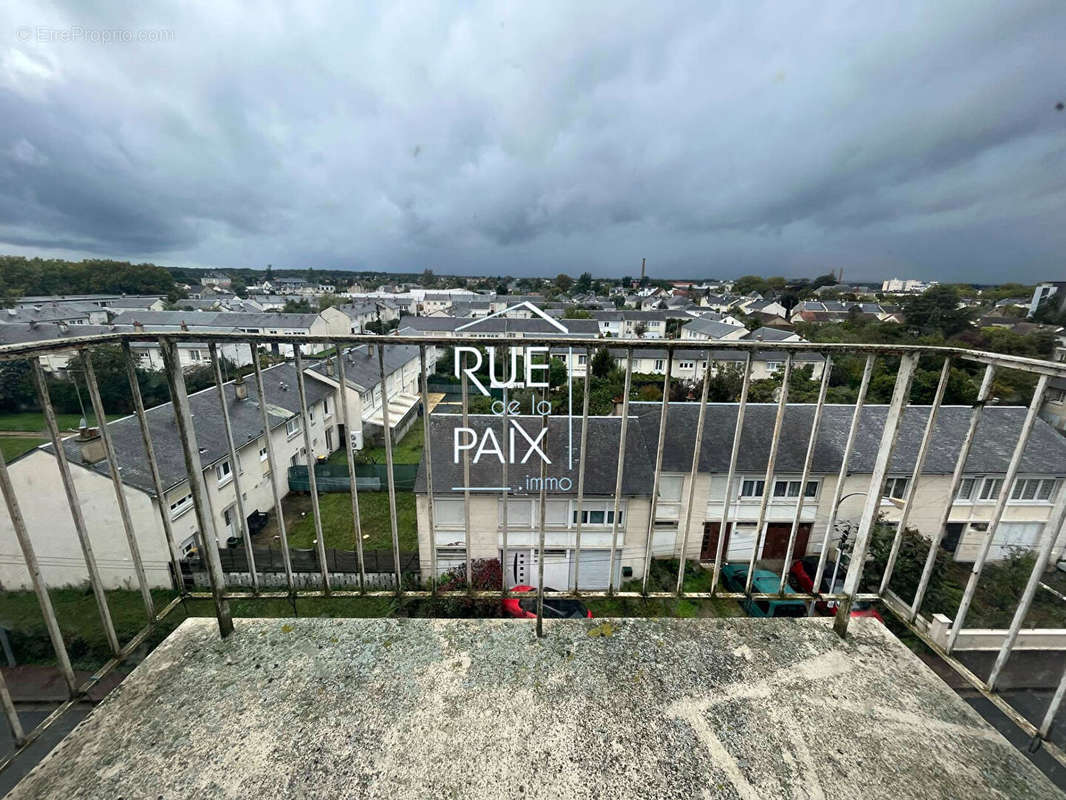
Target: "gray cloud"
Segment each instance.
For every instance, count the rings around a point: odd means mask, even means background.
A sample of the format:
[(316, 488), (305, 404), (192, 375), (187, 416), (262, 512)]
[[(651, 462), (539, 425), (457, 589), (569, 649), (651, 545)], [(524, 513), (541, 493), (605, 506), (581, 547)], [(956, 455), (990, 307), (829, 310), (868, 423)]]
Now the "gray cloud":
[[(655, 275), (728, 276), (748, 271), (807, 275), (841, 266), (855, 280), (895, 274), (973, 281), (1059, 277), (1066, 243), (1066, 113), (1055, 112), (1066, 62), (1066, 7), (1059, 2), (960, 2), (888, 4), (762, 3), (406, 4), (318, 7), (296, 2), (253, 12), (225, 1), (194, 8), (18, 2), (0, 8), (0, 252), (145, 259), (171, 264), (348, 267), (478, 273), (632, 272), (646, 255)], [(142, 42), (56, 41), (40, 31), (72, 29), (172, 32), (167, 41)]]

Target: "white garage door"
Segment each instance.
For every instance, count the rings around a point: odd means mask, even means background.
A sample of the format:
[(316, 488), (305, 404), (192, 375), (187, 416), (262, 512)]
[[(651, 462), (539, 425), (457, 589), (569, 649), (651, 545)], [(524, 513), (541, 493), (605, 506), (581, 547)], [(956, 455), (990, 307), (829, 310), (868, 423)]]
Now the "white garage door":
[(749, 561), (755, 544), (756, 526), (735, 526), (728, 540), (728, 546), (725, 558), (726, 561)]
[[(608, 588), (608, 579), (610, 567), (610, 549), (601, 550), (581, 550), (580, 568), (578, 574), (579, 584), (579, 590), (604, 590)], [(621, 568), (620, 554), (617, 554), (615, 562), (616, 587)], [(573, 586), (573, 577), (571, 573), (569, 586)]]
[(1020, 548), (1027, 549), (1032, 549), (1037, 546), (1043, 527), (1043, 523), (1009, 523), (1001, 522), (997, 527), (988, 558), (992, 560), (1004, 559), (1010, 555), (1012, 550)]

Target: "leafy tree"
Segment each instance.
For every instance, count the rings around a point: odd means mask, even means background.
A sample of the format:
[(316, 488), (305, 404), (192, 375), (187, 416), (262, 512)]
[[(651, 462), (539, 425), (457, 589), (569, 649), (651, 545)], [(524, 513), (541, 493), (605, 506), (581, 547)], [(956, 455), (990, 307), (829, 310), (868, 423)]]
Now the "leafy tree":
[(287, 300), (283, 308), (283, 313), (315, 313), (312, 308), (308, 299), (303, 298), (291, 299)]
[(596, 352), (593, 357), (590, 365), (592, 376), (600, 380), (605, 380), (615, 368), (615, 362), (607, 347), (600, 347)]
[(754, 275), (744, 275), (733, 282), (733, 292), (740, 295), (745, 295), (754, 291), (763, 294), (767, 292), (769, 288), (767, 281), (760, 276)]
[(571, 306), (568, 306), (564, 311), (563, 319), (591, 319), (592, 317), (591, 313), (587, 310)]
[(625, 304), (625, 298), (621, 294), (617, 294), (612, 296), (612, 301), (616, 308), (622, 308)]
[(959, 293), (954, 287), (937, 285), (930, 288), (920, 295), (904, 300), (903, 309), (907, 325), (911, 328), (926, 334), (936, 332), (941, 332), (948, 337), (969, 328), (971, 311), (959, 307)]
[(565, 293), (573, 286), (574, 280), (565, 274), (561, 273), (556, 276), (554, 283), (556, 288), (560, 291)]
[(817, 277), (811, 282), (810, 286), (812, 290), (820, 288), (824, 286), (831, 286), (836, 284), (837, 282), (836, 276), (832, 273), (827, 273)]
[(427, 268), (422, 273), (419, 283), (424, 288), (431, 288), (435, 286), (437, 282), (436, 276), (434, 274), (433, 270)]
[(586, 293), (590, 291), (592, 287), (592, 273), (587, 271), (582, 273), (581, 273), (575, 285), (576, 290), (583, 293)]

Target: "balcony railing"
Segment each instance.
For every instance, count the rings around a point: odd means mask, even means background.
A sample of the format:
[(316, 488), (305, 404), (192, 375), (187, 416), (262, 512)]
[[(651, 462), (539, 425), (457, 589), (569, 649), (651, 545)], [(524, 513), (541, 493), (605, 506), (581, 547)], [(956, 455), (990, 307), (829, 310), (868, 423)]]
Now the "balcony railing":
[[(18, 747), (0, 765), (1, 770), (80, 698), (146, 641), (154, 627), (186, 599), (210, 599), (222, 638), (233, 633), (231, 602), (239, 599), (373, 597), (466, 597), (493, 599), (515, 596), (505, 576), (499, 589), (444, 591), (433, 579), (413, 589), (402, 573), (388, 402), (382, 404), (393, 575), (391, 588), (367, 580), (354, 453), (347, 445), (353, 532), (359, 575), (357, 589), (338, 589), (331, 578), (316, 480), (303, 347), (336, 348), (331, 358), (339, 385), (345, 386), (345, 346), (374, 345), (382, 393), (386, 388), (385, 347), (417, 345), (422, 369), (418, 379), (423, 409), (429, 408), (427, 348), (460, 346), (510, 348), (541, 346), (570, 349), (591, 365), (596, 348), (608, 344), (627, 353), (613, 496), (608, 501), (611, 541), (608, 587), (603, 591), (580, 591), (580, 557), (566, 591), (544, 590), (546, 524), (535, 525), (537, 559), (536, 632), (543, 636), (543, 599), (554, 596), (768, 600), (787, 598), (838, 603), (834, 626), (845, 637), (854, 603), (876, 600), (1064, 765), (1066, 754), (1046, 740), (1066, 690), (1066, 671), (1038, 726), (1025, 719), (997, 691), (997, 684), (1017, 642), (1063, 526), (1066, 491), (1060, 486), (1036, 549), (1036, 561), (987, 679), (981, 679), (952, 656), (1008, 502), (1050, 378), (1066, 377), (1066, 364), (949, 347), (758, 342), (559, 338), (391, 336), (286, 336), (202, 332), (124, 333), (0, 347), (0, 362), (28, 360), (87, 576), (113, 658), (87, 680), (78, 682), (21, 507), (41, 499), (17, 495), (7, 467), (0, 459), (0, 484), (10, 519), (70, 699), (32, 730), (24, 730), (6, 684), (0, 676), (0, 699)], [(149, 624), (124, 644), (117, 636), (75, 478), (63, 447), (42, 358), (60, 351), (87, 355), (100, 346), (119, 346), (123, 351), (134, 413), (139, 425), (155, 497), (167, 497), (136, 372), (132, 344), (157, 344), (162, 353), (197, 528), (208, 543), (218, 535), (184, 374), (179, 365), (177, 344), (207, 342), (230, 464), (240, 463), (224, 390), (218, 347), (248, 346), (258, 397), (266, 397), (258, 347), (279, 344), (292, 347), (319, 572), (317, 589), (300, 588), (293, 572), (284, 515), (276, 512), (285, 589), (270, 591), (261, 586), (242, 496), (240, 468), (232, 471), (239, 525), (248, 560), (250, 591), (234, 591), (227, 585), (217, 547), (202, 548), (210, 593), (178, 584), (180, 595), (159, 609), (154, 603), (109, 426), (100, 429), (117, 512)], [(757, 517), (756, 534), (742, 592), (723, 589), (724, 536), (718, 536), (708, 592), (686, 592), (684, 582), (702, 445), (707, 418), (709, 380), (702, 381), (691, 466), (680, 501), (669, 501), (671, 513), (679, 517), (680, 563), (673, 591), (652, 591), (649, 582), (676, 351), (697, 349), (714, 350), (730, 350), (745, 364), (718, 523), (726, 531), (742, 477), (738, 462), (752, 382), (753, 356), (761, 350), (785, 353)], [(822, 587), (829, 549), (877, 358), (898, 361), (894, 386), (864, 495), (841, 592), (790, 592), (786, 578), (803, 521), (804, 491), (796, 500), (777, 591), (757, 592), (753, 584), (789, 402), (790, 379), (798, 353), (816, 353), (823, 367), (798, 483), (805, 488), (812, 477), (834, 359), (846, 356), (865, 358), (817, 560), (814, 588)], [(946, 632), (920, 615), (937, 554), (996, 375), (999, 370), (1019, 370), (1037, 377), (1017, 440), (1009, 443), (1010, 457), (958, 609)], [(916, 592), (909, 598), (896, 596), (890, 584), (954, 364), (978, 364), (984, 372)], [(615, 575), (629, 434), (633, 353), (665, 348), (668, 352), (662, 390), (640, 591), (621, 591)], [(877, 591), (861, 591), (872, 534), (881, 512), (882, 494), (920, 358), (940, 360), (942, 368), (899, 510), (895, 538)], [(580, 428), (574, 533), (578, 554), (583, 535), (591, 369), (575, 376), (583, 384), (583, 404), (571, 418)], [(466, 586), (472, 586), (470, 452), (465, 450), (462, 465)], [(182, 559), (167, 503), (159, 502), (160, 520), (174, 576), (182, 576)], [(432, 500), (435, 486), (430, 414), (423, 414), (425, 491)], [(275, 511), (283, 507), (276, 476), (285, 473), (269, 435), (263, 435)], [(84, 379), (96, 419), (107, 419), (91, 358), (84, 358)], [(439, 576), (432, 501), (427, 503), (429, 575)], [(547, 498), (546, 463), (541, 460), (537, 521), (545, 520)], [(465, 371), (461, 383), (463, 423), (469, 420), (470, 386)], [(341, 401), (334, 416), (350, 432), (349, 404)], [(508, 553), (507, 502), (502, 503), (502, 553)], [(259, 402), (263, 431), (272, 429), (266, 402)], [(508, 464), (504, 460), (501, 486), (508, 486)], [(504, 425), (510, 408), (503, 403)]]

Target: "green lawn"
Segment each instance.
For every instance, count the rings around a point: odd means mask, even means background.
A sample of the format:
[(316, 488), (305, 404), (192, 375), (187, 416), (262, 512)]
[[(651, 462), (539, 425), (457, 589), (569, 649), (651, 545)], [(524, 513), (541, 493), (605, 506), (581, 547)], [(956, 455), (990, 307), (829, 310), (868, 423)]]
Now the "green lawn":
[(1, 452), (6, 464), (37, 446), (47, 441), (41, 438), (25, 437), (10, 437), (0, 436), (0, 451)]
[[(727, 599), (662, 599), (590, 598), (585, 603), (596, 617), (728, 617), (745, 616), (737, 601)], [(675, 559), (652, 559), (647, 588), (649, 592), (675, 591), (679, 561)], [(711, 572), (690, 561), (687, 565), (682, 589), (687, 592), (710, 592), (712, 577)], [(619, 589), (626, 592), (641, 591), (642, 583), (639, 579), (624, 582)]]
[[(424, 441), (424, 432), (421, 420), (416, 420), (402, 440), (393, 446), (393, 456), (394, 464), (417, 464), (421, 461)], [(385, 448), (382, 446), (363, 449), (357, 455), (358, 460), (363, 462), (385, 464), (386, 460)], [(346, 455), (343, 448), (330, 455), (329, 462), (335, 464), (347, 464)]]
[[(326, 547), (348, 550), (354, 550), (354, 532), (350, 496), (346, 492), (324, 494), (319, 498)], [(359, 493), (361, 526), (364, 536), (363, 545), (365, 549), (392, 549), (392, 539), (387, 491)], [(414, 492), (396, 492), (396, 499), (399, 544), (401, 551), (413, 551), (418, 549)], [(297, 548), (312, 548), (314, 537), (314, 522), (308, 501), (308, 512), (287, 531), (290, 545)]]
[[(0, 431), (10, 431), (33, 432), (46, 430), (46, 425), (41, 412), (31, 411), (33, 412), (23, 412), (0, 414)], [(61, 431), (77, 429), (81, 418), (81, 414), (57, 414), (57, 421)], [(87, 418), (90, 425), (95, 424), (95, 417), (90, 411)], [(106, 416), (110, 421), (126, 415), (116, 414), (110, 414)]]

